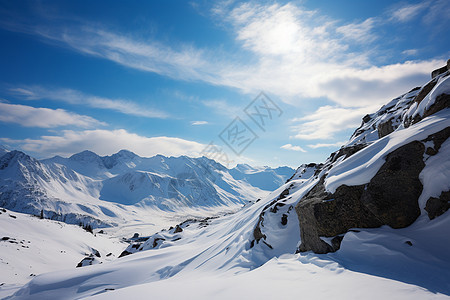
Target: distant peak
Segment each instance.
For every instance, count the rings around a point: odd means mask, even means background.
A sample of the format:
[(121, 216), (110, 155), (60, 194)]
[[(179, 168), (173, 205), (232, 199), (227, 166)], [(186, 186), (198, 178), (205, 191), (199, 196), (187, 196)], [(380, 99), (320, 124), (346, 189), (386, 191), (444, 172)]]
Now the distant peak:
[(97, 154), (93, 152), (88, 150), (85, 150), (81, 152), (73, 155), (68, 159), (79, 161), (84, 161), (89, 160), (87, 161), (96, 160), (100, 158)]
[(138, 155), (131, 151), (124, 149), (121, 150), (115, 154), (112, 154), (114, 155), (112, 156), (117, 155), (124, 157), (137, 157)]
[(18, 150), (14, 150), (8, 152), (2, 156), (1, 155), (0, 162), (0, 169), (2, 169), (8, 166), (10, 161), (13, 161), (32, 162), (36, 160), (23, 152)]

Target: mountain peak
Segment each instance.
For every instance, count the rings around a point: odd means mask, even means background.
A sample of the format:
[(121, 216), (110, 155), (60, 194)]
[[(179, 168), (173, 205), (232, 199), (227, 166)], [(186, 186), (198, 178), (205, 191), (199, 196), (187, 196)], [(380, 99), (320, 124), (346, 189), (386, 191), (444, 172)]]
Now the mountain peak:
[(90, 157), (95, 158), (99, 158), (99, 156), (95, 153), (89, 150), (85, 150), (83, 151), (72, 155), (69, 159), (72, 159), (77, 160), (81, 158), (86, 158)]
[(111, 155), (112, 156), (117, 156), (131, 158), (137, 157), (138, 155), (131, 151), (124, 149), (121, 150), (115, 154)]
[(15, 162), (19, 161), (23, 163), (25, 162), (28, 163), (33, 163), (38, 161), (23, 152), (18, 150), (14, 150), (8, 152), (2, 156), (0, 158), (0, 170), (7, 168), (13, 162)]

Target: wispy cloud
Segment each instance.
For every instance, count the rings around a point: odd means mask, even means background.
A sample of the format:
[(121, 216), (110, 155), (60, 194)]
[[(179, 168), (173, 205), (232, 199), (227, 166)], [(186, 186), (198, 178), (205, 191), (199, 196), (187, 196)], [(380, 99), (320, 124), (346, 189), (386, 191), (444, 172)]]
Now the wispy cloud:
[(205, 121), (193, 121), (192, 120), (191, 125), (206, 125), (210, 123), (206, 121)]
[(233, 118), (237, 116), (241, 113), (242, 113), (242, 107), (240, 107), (233, 105), (229, 103), (225, 100), (205, 100), (201, 102), (203, 103), (203, 105), (212, 109), (217, 113), (223, 115)]
[(295, 134), (292, 138), (305, 140), (328, 139), (333, 138), (334, 134), (343, 130), (357, 127), (361, 122), (361, 116), (373, 110), (373, 108), (360, 108), (354, 109), (329, 106), (322, 106), (313, 113), (304, 117), (293, 119), (292, 121), (299, 124), (292, 126), (291, 129)]
[(0, 121), (2, 122), (18, 124), (25, 127), (30, 127), (51, 128), (65, 126), (74, 126), (86, 128), (93, 127), (106, 124), (88, 116), (72, 113), (62, 109), (37, 108), (29, 106), (15, 104), (1, 103), (0, 101)]
[(335, 29), (337, 32), (342, 34), (345, 38), (365, 43), (370, 42), (376, 39), (376, 35), (372, 32), (375, 24), (375, 18), (369, 18), (364, 21), (360, 23), (353, 23), (341, 26)]
[(9, 93), (27, 100), (35, 100), (42, 99), (60, 101), (76, 105), (82, 105), (97, 108), (111, 110), (130, 115), (151, 118), (166, 118), (170, 115), (162, 111), (141, 106), (134, 102), (120, 99), (112, 99), (86, 94), (76, 90), (64, 88), (53, 88), (53, 89), (35, 85), (31, 86), (23, 86), (9, 89)]
[(418, 54), (419, 52), (419, 50), (417, 49), (408, 49), (403, 51), (402, 50), (402, 54), (409, 56), (414, 56)]
[(429, 3), (429, 1), (424, 1), (424, 2), (416, 4), (408, 4), (398, 7), (393, 8), (392, 11), (391, 20), (393, 21), (402, 22), (406, 22), (411, 20), (415, 17), (422, 11), (423, 11), (428, 7)]
[(436, 0), (432, 1), (429, 1), (430, 5), (428, 10), (424, 16), (423, 20), (425, 24), (432, 25), (434, 30), (442, 29), (447, 30), (450, 20), (448, 17), (450, 14), (450, 2), (447, 0)]
[(301, 147), (299, 146), (294, 146), (291, 144), (286, 144), (280, 147), (282, 149), (294, 151), (306, 152), (308, 152)]
[(333, 143), (325, 143), (309, 144), (308, 147), (313, 149), (322, 148), (335, 147), (339, 147), (346, 143), (343, 141), (339, 142)]
[(198, 156), (205, 146), (199, 143), (179, 138), (160, 136), (162, 137), (146, 137), (131, 133), (123, 129), (115, 130), (106, 130), (97, 129), (93, 130), (76, 131), (70, 130), (62, 131), (59, 135), (47, 136), (43, 136), (38, 139), (26, 139), (22, 140), (0, 139), (0, 140), (10, 145), (18, 146), (25, 151), (36, 153), (42, 157), (55, 155), (68, 156), (81, 151), (88, 149), (95, 152), (100, 155), (109, 155), (117, 152), (123, 149), (127, 149), (141, 156), (152, 156), (159, 154), (170, 156), (177, 156), (181, 155)]

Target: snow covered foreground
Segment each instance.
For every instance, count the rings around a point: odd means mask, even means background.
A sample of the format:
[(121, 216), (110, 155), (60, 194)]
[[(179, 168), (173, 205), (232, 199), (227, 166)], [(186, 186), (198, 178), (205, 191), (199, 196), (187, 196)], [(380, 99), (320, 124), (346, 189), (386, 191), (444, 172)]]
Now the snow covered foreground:
[[(224, 298), (232, 297), (242, 299), (260, 297), (264, 299), (279, 297), (296, 300), (299, 295), (323, 299), (332, 296), (339, 299), (379, 299), (383, 297), (391, 299), (442, 299), (450, 297), (450, 237), (447, 232), (450, 227), (450, 210), (432, 221), (423, 213), (413, 225), (403, 229), (392, 229), (387, 226), (374, 229), (360, 229), (345, 235), (339, 251), (323, 255), (311, 254), (293, 254), (300, 241), (298, 218), (291, 208), (318, 180), (318, 176), (313, 176), (313, 172), (304, 169), (298, 171), (295, 178), (258, 202), (248, 205), (236, 213), (204, 222), (188, 222), (181, 226), (182, 232), (172, 230), (160, 232), (145, 243), (142, 251), (102, 264), (41, 275), (36, 277), (13, 295), (12, 299), (76, 299), (89, 297), (111, 299), (120, 299), (124, 297), (170, 299), (181, 297), (189, 299)], [(375, 148), (378, 143), (396, 149), (405, 141), (420, 133), (418, 138), (450, 126), (450, 113), (447, 109), (391, 136), (387, 136), (374, 143)], [(289, 186), (292, 190), (275, 212), (266, 212), (264, 222), (264, 234), (268, 237), (264, 242), (254, 243), (253, 231), (262, 211), (273, 206), (273, 202)], [(352, 156), (352, 160), (369, 160), (370, 146)], [(450, 152), (447, 141), (439, 154), (446, 158), (443, 162), (447, 163)], [(287, 224), (283, 225), (280, 221), (281, 214), (288, 214)], [(162, 243), (158, 242), (153, 246), (156, 236), (164, 238)], [(403, 139), (395, 138), (402, 131)]]
[(127, 244), (117, 238), (107, 235), (99, 234), (95, 236), (78, 226), (55, 221), (42, 219), (33, 216), (0, 209), (0, 299), (9, 294), (37, 275), (42, 273), (64, 269), (72, 269), (86, 256), (93, 254), (101, 255), (99, 259), (96, 255), (98, 262), (110, 261), (116, 258)]
[[(325, 189), (331, 192), (343, 184), (358, 185), (368, 183), (384, 163), (387, 155), (411, 141), (421, 141), (427, 147), (435, 147), (425, 138), (450, 127), (450, 109), (444, 108), (431, 115), (426, 115), (427, 107), (431, 107), (437, 98), (436, 91), (450, 94), (448, 73), (436, 79), (437, 83), (421, 105), (414, 105), (413, 100), (420, 91), (416, 89), (398, 98), (367, 118), (346, 146), (363, 144), (363, 148), (351, 155), (343, 155), (334, 160), (333, 155), (322, 165), (302, 165), (291, 180), (255, 203), (249, 203), (235, 213), (220, 217), (185, 221), (175, 228), (158, 232), (145, 241), (128, 246), (129, 255), (101, 264), (38, 275), (12, 295), (9, 299), (121, 299), (131, 297), (138, 299), (223, 299), (227, 298), (246, 299), (300, 298), (313, 299), (446, 299), (450, 298), (450, 234), (450, 210), (431, 220), (424, 208), (428, 197), (436, 197), (450, 189), (450, 140), (444, 141), (436, 154), (422, 156), (425, 166), (419, 176), (424, 187), (418, 203), (422, 213), (412, 225), (401, 229), (393, 229), (387, 226), (369, 229), (352, 229), (345, 233), (339, 251), (326, 254), (303, 253), (294, 254), (301, 242), (299, 223), (294, 207), (323, 177)], [(424, 118), (405, 127), (405, 118), (419, 115)], [(393, 129), (386, 134), (380, 134), (381, 125), (388, 121)], [(330, 243), (327, 237), (321, 237), (324, 242)]]

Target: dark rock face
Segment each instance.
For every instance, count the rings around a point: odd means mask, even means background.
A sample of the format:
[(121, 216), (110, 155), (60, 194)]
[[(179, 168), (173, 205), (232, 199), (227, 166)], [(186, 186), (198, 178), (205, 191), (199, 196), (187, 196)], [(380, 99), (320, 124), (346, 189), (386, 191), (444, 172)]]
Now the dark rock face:
[[(349, 186), (343, 185), (337, 188), (334, 194), (327, 193), (323, 184), (323, 179), (297, 204), (296, 209), (300, 224), (301, 236), (302, 243), (299, 248), (300, 252), (312, 250), (317, 253), (325, 253), (339, 250), (341, 240), (338, 236), (355, 227), (364, 228), (373, 228), (386, 224), (394, 228), (406, 227), (415, 221), (420, 214), (420, 209), (417, 201), (422, 191), (422, 185), (418, 177), (425, 165), (423, 161), (424, 146), (421, 142), (415, 141), (396, 149), (386, 157), (386, 162), (368, 184), (356, 186)], [(334, 237), (330, 245), (319, 237)]]
[(377, 128), (379, 138), (381, 138), (393, 132), (394, 130), (392, 123), (393, 117), (385, 122), (379, 124)]
[(439, 198), (432, 197), (427, 200), (425, 209), (427, 212), (430, 219), (431, 220), (443, 214), (449, 209), (450, 209), (450, 191), (445, 191), (447, 192), (442, 192)]
[(414, 222), (420, 214), (420, 209), (417, 201), (422, 192), (423, 186), (419, 179), (419, 174), (425, 166), (423, 159), (424, 147), (421, 142), (416, 141), (408, 144), (394, 151), (388, 155), (386, 162), (368, 184), (361, 197), (361, 201), (377, 218), (382, 224), (386, 224), (394, 228), (402, 228), (408, 226)]
[(421, 117), (424, 118), (433, 114), (439, 111), (450, 107), (450, 95), (448, 94), (442, 94), (438, 96), (437, 96), (434, 104), (430, 106), (430, 108), (423, 113), (425, 114)]
[(434, 78), (439, 75), (445, 73), (448, 69), (447, 70), (447, 66), (447, 65), (440, 68), (433, 71), (432, 70), (431, 77)]
[(174, 233), (179, 233), (183, 231), (183, 230), (178, 224), (175, 228)]
[[(418, 122), (427, 117), (437, 112), (450, 107), (450, 95), (446, 94), (442, 94), (437, 96), (435, 101), (433, 105), (432, 105), (424, 112), (422, 116), (417, 115), (414, 119), (410, 118), (406, 118), (404, 121), (404, 126), (407, 127)], [(438, 81), (435, 77), (434, 79), (424, 86), (417, 96), (413, 100), (419, 104), (429, 93), (434, 88)], [(450, 76), (449, 74), (444, 76)]]
[(337, 161), (337, 159), (343, 156), (344, 156), (345, 159), (349, 158), (351, 156), (361, 150), (367, 146), (366, 144), (357, 144), (350, 146), (341, 148), (341, 149), (335, 152), (330, 155), (330, 163), (333, 163)]

